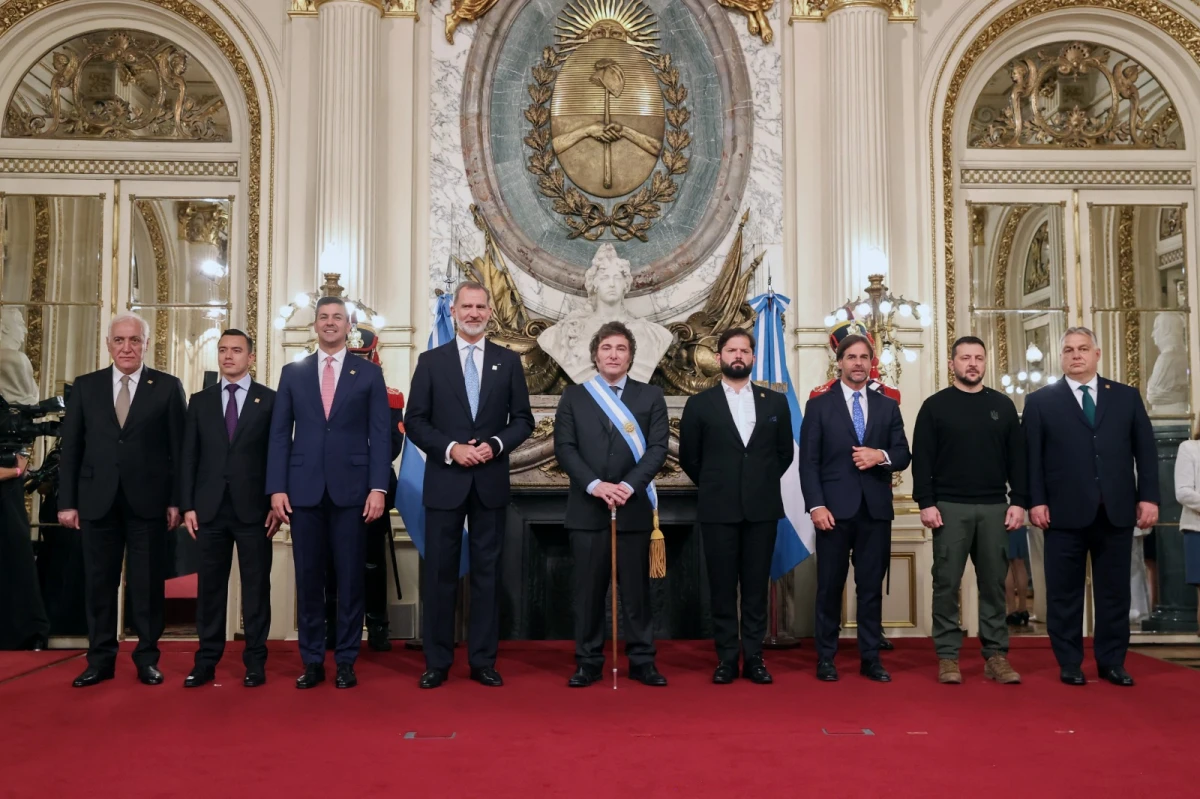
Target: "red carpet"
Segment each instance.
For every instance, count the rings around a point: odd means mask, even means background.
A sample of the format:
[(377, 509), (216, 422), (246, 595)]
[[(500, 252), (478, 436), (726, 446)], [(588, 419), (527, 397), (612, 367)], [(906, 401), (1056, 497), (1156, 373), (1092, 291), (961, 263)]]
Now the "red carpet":
[[(77, 651), (72, 651), (52, 650), (54, 651), (8, 651), (0, 652), (0, 684), (29, 673), (66, 660), (80, 657), (82, 653)], [(0, 729), (0, 737), (4, 731)]]
[(1094, 682), (1081, 689), (1061, 685), (1046, 639), (1014, 642), (1012, 660), (1025, 679), (1020, 687), (985, 682), (977, 652), (964, 653), (965, 685), (939, 686), (930, 642), (909, 639), (884, 658), (896, 682), (882, 686), (858, 677), (853, 649), (843, 650), (841, 683), (817, 683), (810, 641), (803, 650), (768, 654), (774, 686), (709, 684), (714, 659), (707, 642), (661, 643), (658, 665), (671, 681), (670, 688), (650, 689), (622, 678), (618, 692), (604, 684), (574, 691), (564, 685), (572, 665), (570, 644), (505, 644), (498, 666), (508, 684), (491, 690), (469, 681), (460, 662), (446, 686), (430, 692), (416, 688), (422, 663), (419, 652), (365, 653), (359, 662), (360, 687), (339, 692), (328, 683), (302, 694), (291, 687), (299, 665), (294, 643), (273, 643), (266, 687), (243, 689), (239, 645), (232, 645), (218, 673), (219, 684), (188, 691), (179, 687), (190, 666), (192, 644), (169, 644), (160, 664), (169, 683), (156, 689), (140, 685), (124, 651), (115, 681), (84, 691), (69, 686), (83, 662), (64, 663), (0, 684), (0, 796), (437, 797), (781, 797), (794, 795), (840, 797), (1056, 797), (1086, 795), (1184, 796), (1195, 792), (1200, 673), (1134, 654), (1127, 665), (1140, 684), (1131, 690)]

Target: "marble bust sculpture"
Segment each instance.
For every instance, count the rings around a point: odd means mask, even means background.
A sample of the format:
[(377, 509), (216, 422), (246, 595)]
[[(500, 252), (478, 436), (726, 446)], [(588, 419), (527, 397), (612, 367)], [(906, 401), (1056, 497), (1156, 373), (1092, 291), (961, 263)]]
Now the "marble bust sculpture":
[(545, 330), (538, 338), (540, 347), (556, 361), (576, 384), (585, 382), (596, 374), (590, 355), (590, 339), (603, 323), (619, 320), (629, 327), (636, 339), (636, 355), (629, 375), (636, 380), (647, 383), (672, 341), (673, 335), (666, 327), (634, 317), (624, 304), (625, 297), (632, 286), (632, 274), (629, 261), (620, 258), (612, 244), (605, 243), (599, 247), (590, 267), (585, 274), (584, 282), (589, 302), (584, 308), (571, 312), (560, 321)]
[(1179, 313), (1160, 313), (1155, 319), (1152, 331), (1152, 338), (1160, 353), (1154, 364), (1146, 389), (1146, 395), (1153, 411), (1158, 414), (1183, 414), (1188, 412), (1188, 367), (1185, 340), (1184, 317)]
[(0, 394), (8, 403), (25, 405), (37, 403), (39, 399), (38, 390), (30, 360), (22, 350), (26, 334), (26, 325), (20, 308), (10, 306), (0, 309)]

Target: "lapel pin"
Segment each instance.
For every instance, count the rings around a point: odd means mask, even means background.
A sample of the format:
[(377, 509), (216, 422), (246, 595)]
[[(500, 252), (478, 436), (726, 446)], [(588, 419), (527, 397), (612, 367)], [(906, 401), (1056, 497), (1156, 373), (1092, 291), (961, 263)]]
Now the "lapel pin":
[(1105, 388), (1107, 389), (1111, 389), (1111, 384), (1105, 384)]
[(355, 375), (356, 373), (356, 371), (352, 369), (350, 372), (351, 375)]
[(256, 404), (260, 403), (260, 398), (255, 398), (254, 401), (255, 405)]
[(498, 370), (498, 364), (493, 364), (492, 369), (493, 371)]
[(152, 385), (154, 381), (152, 380), (154, 379), (149, 379), (146, 381), (148, 385)]
[(760, 398), (764, 398), (765, 400), (765, 394), (764, 392), (760, 392)]

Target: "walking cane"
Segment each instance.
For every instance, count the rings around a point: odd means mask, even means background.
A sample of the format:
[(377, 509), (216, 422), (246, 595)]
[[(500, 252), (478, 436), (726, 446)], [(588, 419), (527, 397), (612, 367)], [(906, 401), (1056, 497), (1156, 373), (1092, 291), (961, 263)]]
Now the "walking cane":
[(618, 664), (617, 592), (617, 518), (615, 505), (610, 504), (611, 522), (611, 549), (612, 631), (613, 664), (612, 668), (613, 686), (615, 691), (618, 686)]

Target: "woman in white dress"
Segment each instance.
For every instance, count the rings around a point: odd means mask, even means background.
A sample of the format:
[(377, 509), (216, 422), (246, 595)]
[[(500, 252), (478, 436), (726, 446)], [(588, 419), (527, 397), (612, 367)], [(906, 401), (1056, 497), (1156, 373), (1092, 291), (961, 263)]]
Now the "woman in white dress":
[[(1187, 583), (1200, 587), (1200, 439), (1200, 429), (1195, 439), (1183, 442), (1178, 450), (1175, 473), (1175, 495), (1182, 508), (1180, 525), (1184, 540), (1185, 576)], [(1200, 608), (1198, 608), (1198, 624), (1200, 624)]]

